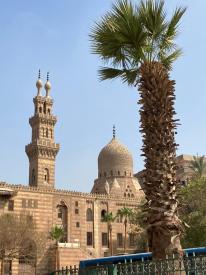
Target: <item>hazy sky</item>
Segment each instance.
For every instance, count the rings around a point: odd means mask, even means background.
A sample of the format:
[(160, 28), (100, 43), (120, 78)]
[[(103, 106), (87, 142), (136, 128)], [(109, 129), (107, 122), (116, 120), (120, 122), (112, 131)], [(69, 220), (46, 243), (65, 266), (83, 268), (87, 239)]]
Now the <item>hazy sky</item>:
[[(1, 90), (0, 113), (1, 117), (0, 124), (1, 133), (0, 146), (0, 180), (15, 184), (28, 184), (28, 161), (25, 151), (25, 145), (29, 143), (31, 138), (31, 129), (28, 122), (29, 117), (33, 115), (33, 98), (36, 94), (35, 84), (39, 67), (41, 69), (44, 82), (48, 70), (51, 76), (52, 89), (51, 94), (54, 99), (54, 112), (58, 117), (58, 122), (55, 129), (56, 141), (62, 146), (56, 161), (56, 187), (73, 190), (90, 191), (97, 173), (97, 159), (99, 152), (110, 140), (112, 136), (112, 126), (115, 122), (119, 140), (126, 145), (133, 154), (135, 171), (142, 169), (143, 163), (140, 156), (141, 142), (141, 137), (139, 133), (139, 121), (137, 101), (138, 93), (135, 88), (129, 88), (118, 80), (101, 82), (98, 81), (97, 70), (101, 63), (97, 56), (91, 54), (88, 36), (92, 24), (111, 7), (112, 0), (83, 0), (79, 1), (63, 0), (34, 0), (0, 0), (1, 13), (0, 20), (0, 49), (0, 76)], [(176, 109), (182, 125), (178, 129), (177, 141), (180, 145), (177, 154), (206, 154), (206, 134), (206, 83), (205, 79), (206, 49), (206, 0), (200, 0), (166, 0), (167, 9), (170, 14), (177, 5), (187, 6), (188, 10), (182, 21), (178, 42), (184, 50), (184, 55), (175, 64), (171, 77), (176, 80)]]

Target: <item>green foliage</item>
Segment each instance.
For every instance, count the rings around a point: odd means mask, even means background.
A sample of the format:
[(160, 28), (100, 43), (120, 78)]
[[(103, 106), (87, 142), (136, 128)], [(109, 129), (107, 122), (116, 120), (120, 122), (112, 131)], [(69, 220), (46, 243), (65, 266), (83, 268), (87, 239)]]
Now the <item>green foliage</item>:
[(181, 189), (179, 194), (180, 206), (181, 206), (179, 210), (181, 218), (186, 225), (185, 233), (183, 237), (182, 243), (184, 247), (191, 247), (206, 246), (206, 202), (205, 198), (206, 190), (206, 179), (199, 179), (191, 182), (185, 187)]
[(108, 212), (110, 213), (104, 213), (106, 214), (102, 217), (102, 221), (105, 222), (107, 222), (109, 224), (113, 223), (115, 221), (116, 217), (117, 216), (114, 216), (112, 212)]
[(206, 164), (205, 157), (204, 155), (199, 157), (198, 154), (197, 156), (193, 156), (193, 161), (192, 159), (190, 168), (194, 171), (195, 175), (194, 174), (195, 178), (199, 179), (199, 178), (203, 177), (204, 174), (206, 174)]
[(123, 218), (124, 218), (124, 223), (130, 221), (132, 219), (134, 211), (133, 213), (133, 210), (130, 208), (124, 207), (120, 209), (119, 209), (117, 213), (117, 215), (118, 215)]
[(172, 63), (181, 55), (181, 51), (174, 42), (178, 33), (177, 31), (180, 20), (185, 12), (186, 8), (176, 8), (170, 20), (166, 20), (166, 13), (164, 9), (164, 0), (155, 1), (151, 0), (141, 1), (138, 6), (133, 4), (128, 0), (120, 0), (115, 4), (113, 4), (111, 11), (108, 12), (101, 18), (100, 22), (96, 22), (91, 31), (90, 37), (92, 45), (91, 44), (92, 53), (97, 54), (100, 56), (104, 63), (108, 64), (108, 67), (104, 67), (99, 70), (100, 80), (117, 78), (121, 78), (122, 82), (126, 82), (130, 85), (135, 85), (137, 82), (139, 74), (139, 69), (142, 63), (157, 61), (162, 63), (166, 68), (171, 69)]
[(55, 242), (59, 242), (63, 236), (64, 235), (64, 231), (63, 228), (56, 225), (54, 226), (53, 226), (50, 232), (50, 237), (51, 239), (57, 241)]

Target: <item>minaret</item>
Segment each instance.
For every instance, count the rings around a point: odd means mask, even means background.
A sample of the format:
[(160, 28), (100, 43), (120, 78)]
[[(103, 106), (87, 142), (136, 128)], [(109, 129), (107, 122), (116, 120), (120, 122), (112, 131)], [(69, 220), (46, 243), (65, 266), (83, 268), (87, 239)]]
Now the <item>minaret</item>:
[(42, 97), (41, 90), (43, 86), (41, 79), (40, 70), (38, 79), (36, 83), (37, 91), (37, 96), (33, 99), (34, 105), (34, 115), (29, 119), (29, 123), (32, 129), (32, 139), (30, 144), (26, 145), (25, 150), (27, 155), (29, 159), (29, 185), (34, 187), (43, 188), (55, 188), (55, 159), (57, 154), (59, 150), (59, 144), (56, 144), (54, 140), (54, 127), (57, 121), (57, 117), (52, 114), (53, 101), (49, 94), (51, 89), (51, 85), (49, 81), (49, 73), (47, 73), (47, 79), (46, 83), (44, 87), (46, 91), (46, 95)]

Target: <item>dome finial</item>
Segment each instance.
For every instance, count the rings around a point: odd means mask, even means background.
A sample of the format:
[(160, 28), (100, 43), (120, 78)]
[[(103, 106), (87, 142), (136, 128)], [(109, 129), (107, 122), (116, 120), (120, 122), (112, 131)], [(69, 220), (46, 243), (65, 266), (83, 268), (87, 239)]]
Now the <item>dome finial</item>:
[(38, 74), (38, 79), (36, 83), (36, 86), (38, 91), (37, 96), (40, 96), (41, 94), (41, 89), (43, 85), (41, 79), (41, 75), (40, 68)]
[(113, 126), (113, 138), (117, 137), (116, 136), (116, 129), (114, 124)]
[(49, 93), (51, 89), (51, 84), (49, 80), (49, 72), (47, 72), (47, 80), (45, 84), (46, 96), (47, 97), (49, 97)]

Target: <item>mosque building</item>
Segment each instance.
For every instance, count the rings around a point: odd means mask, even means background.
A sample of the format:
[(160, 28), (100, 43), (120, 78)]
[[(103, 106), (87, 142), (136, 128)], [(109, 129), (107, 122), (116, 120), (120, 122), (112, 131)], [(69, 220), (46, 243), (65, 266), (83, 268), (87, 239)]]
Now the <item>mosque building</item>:
[[(134, 176), (132, 155), (124, 145), (122, 145), (115, 135), (115, 129), (113, 129), (113, 136), (111, 140), (100, 152), (98, 158), (98, 178), (94, 180), (94, 183), (90, 193), (84, 193), (76, 191), (60, 190), (56, 188), (55, 179), (55, 167), (56, 157), (60, 148), (59, 144), (55, 142), (55, 125), (57, 121), (57, 117), (53, 114), (53, 100), (50, 94), (51, 90), (51, 86), (48, 75), (45, 87), (45, 94), (41, 93), (43, 85), (39, 75), (36, 85), (37, 87), (37, 95), (33, 98), (34, 108), (34, 114), (29, 120), (32, 132), (31, 137), (31, 141), (25, 148), (29, 161), (29, 185), (15, 185), (4, 182), (0, 182), (0, 214), (7, 213), (19, 214), (23, 212), (27, 212), (35, 222), (38, 231), (44, 233), (48, 234), (53, 226), (57, 225), (62, 227), (64, 231), (64, 235), (59, 245), (60, 266), (66, 266), (78, 264), (79, 260), (94, 257), (101, 257), (109, 254), (108, 241), (108, 225), (102, 220), (106, 212), (112, 212), (115, 216), (118, 210), (124, 207), (137, 208), (144, 195), (136, 177)], [(41, 257), (37, 257), (37, 270), (34, 274), (34, 267), (16, 260), (9, 264), (13, 275), (46, 274), (54, 270), (55, 261), (54, 252), (54, 245), (52, 241), (48, 239), (45, 244), (45, 250)], [(123, 253), (124, 225), (121, 218), (117, 218), (113, 225), (112, 237), (114, 250), (114, 254)], [(134, 236), (130, 233), (128, 227), (127, 249), (128, 253), (136, 251)]]

